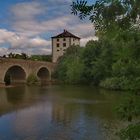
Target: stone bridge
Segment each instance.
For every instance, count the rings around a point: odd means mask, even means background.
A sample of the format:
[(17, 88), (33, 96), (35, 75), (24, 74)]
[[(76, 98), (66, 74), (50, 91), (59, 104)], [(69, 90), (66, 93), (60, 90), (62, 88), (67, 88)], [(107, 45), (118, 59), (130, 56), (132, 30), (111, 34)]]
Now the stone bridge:
[(56, 64), (49, 62), (38, 61), (26, 60), (16, 59), (0, 58), (0, 84), (5, 84), (6, 82), (6, 78), (8, 78), (10, 79), (10, 83), (26, 83), (27, 78), (32, 74), (36, 75), (37, 79), (41, 81), (51, 81), (52, 71), (53, 73)]

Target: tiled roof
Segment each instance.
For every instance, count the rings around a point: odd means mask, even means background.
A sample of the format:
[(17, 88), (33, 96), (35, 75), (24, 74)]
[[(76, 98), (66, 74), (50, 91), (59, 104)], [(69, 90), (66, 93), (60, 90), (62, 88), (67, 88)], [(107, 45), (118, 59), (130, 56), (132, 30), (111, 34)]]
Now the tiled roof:
[(66, 30), (64, 30), (64, 32), (56, 36), (52, 37), (53, 38), (60, 38), (67, 37), (71, 37), (75, 38), (80, 39), (80, 38), (74, 35)]

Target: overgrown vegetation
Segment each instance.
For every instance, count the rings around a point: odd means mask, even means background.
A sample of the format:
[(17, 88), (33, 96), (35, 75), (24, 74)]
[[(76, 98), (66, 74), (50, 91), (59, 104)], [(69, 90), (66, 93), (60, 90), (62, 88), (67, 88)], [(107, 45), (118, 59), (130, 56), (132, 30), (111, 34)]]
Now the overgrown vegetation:
[(52, 56), (50, 55), (32, 55), (28, 58), (31, 60), (40, 61), (47, 61), (51, 62), (52, 60)]
[(140, 115), (140, 96), (136, 93), (139, 93), (135, 91), (134, 93), (134, 91), (131, 93), (124, 96), (126, 97), (123, 97), (121, 102), (116, 109), (118, 115), (120, 119), (124, 120), (125, 121), (127, 120), (129, 122), (127, 126), (119, 131), (118, 133), (117, 131), (117, 136), (118, 134), (121, 140), (139, 140), (140, 138), (140, 123), (139, 119)]
[(140, 89), (140, 53), (139, 55), (140, 49), (140, 31), (138, 30), (129, 30), (129, 32), (127, 31), (117, 33), (115, 33), (120, 35), (115, 38), (111, 39), (106, 37), (102, 38), (97, 41), (90, 41), (87, 43), (85, 48), (83, 48), (76, 46), (70, 47), (65, 54), (59, 61), (59, 63), (57, 69), (57, 78), (61, 81), (66, 82), (64, 83), (79, 84), (77, 83), (92, 84), (97, 85), (105, 88), (121, 90)]
[(27, 85), (38, 85), (39, 83), (39, 81), (36, 75), (34, 74), (30, 74), (27, 79), (26, 81)]
[(73, 2), (71, 6), (73, 14), (78, 15), (82, 19), (89, 17), (89, 19), (94, 25), (96, 30), (96, 34), (100, 39), (97, 41), (90, 41), (86, 44), (85, 48), (77, 47), (73, 47), (69, 48), (64, 56), (59, 60), (59, 64), (56, 73), (57, 78), (61, 81), (67, 83), (78, 84), (76, 83), (92, 84), (100, 86), (106, 88), (120, 90), (127, 90), (140, 89), (140, 30), (139, 26), (140, 20), (140, 7), (139, 9), (140, 1), (138, 0), (130, 0), (132, 1), (124, 0), (96, 0), (93, 4), (89, 4), (87, 0), (78, 0)]
[(4, 58), (8, 58), (21, 59), (27, 60), (40, 61), (47, 61), (51, 62), (52, 60), (52, 55), (34, 55), (28, 56), (28, 55), (24, 53), (18, 54), (14, 53), (10, 53), (6, 56), (5, 54), (3, 57)]
[[(121, 119), (129, 121), (131, 123), (127, 127), (123, 129), (118, 133), (121, 140), (140, 140), (140, 124), (139, 120), (140, 114), (140, 102), (139, 104), (140, 96), (139, 92), (140, 90), (140, 30), (140, 0), (96, 0), (93, 4), (89, 4), (87, 0), (78, 0), (73, 2), (71, 6), (73, 14), (78, 15), (82, 19), (89, 17), (89, 19), (94, 25), (96, 31), (96, 35), (99, 37), (99, 41), (94, 43), (88, 44), (84, 50), (81, 58), (84, 65), (84, 73), (81, 75), (86, 78), (86, 83), (93, 83), (109, 89), (118, 89), (129, 90), (133, 93), (130, 95), (126, 94), (126, 98), (123, 98), (120, 104), (117, 108), (117, 112)], [(138, 116), (138, 121), (136, 119)]]

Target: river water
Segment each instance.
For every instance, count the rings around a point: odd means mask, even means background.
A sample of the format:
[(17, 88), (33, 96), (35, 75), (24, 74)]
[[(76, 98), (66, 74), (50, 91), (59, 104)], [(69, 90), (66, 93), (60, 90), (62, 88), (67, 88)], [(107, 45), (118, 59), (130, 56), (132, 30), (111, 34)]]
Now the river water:
[(55, 86), (37, 87), (33, 87), (21, 86), (23, 87), (3, 88), (0, 89), (0, 140), (107, 140), (111, 140), (115, 139), (114, 133), (114, 129), (117, 123), (118, 123), (114, 112), (114, 107), (120, 99), (121, 95), (121, 92), (109, 91), (92, 87), (82, 86)]

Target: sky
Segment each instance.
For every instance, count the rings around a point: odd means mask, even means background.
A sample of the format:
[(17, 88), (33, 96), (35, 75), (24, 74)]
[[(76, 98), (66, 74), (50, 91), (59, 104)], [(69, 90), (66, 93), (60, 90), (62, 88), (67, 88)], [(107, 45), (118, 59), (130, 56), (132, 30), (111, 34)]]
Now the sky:
[(81, 38), (81, 45), (84, 46), (88, 40), (94, 39), (98, 39), (93, 35), (95, 34), (93, 26), (88, 20), (80, 20), (78, 17), (71, 14), (71, 9), (70, 5), (72, 4), (72, 0), (0, 0), (0, 53), (1, 57), (2, 55), (10, 53), (10, 52), (15, 53), (25, 53), (29, 55), (36, 54), (42, 54), (44, 55), (51, 54), (52, 49), (51, 42), (51, 37), (56, 35), (60, 33), (65, 29), (78, 36)]

